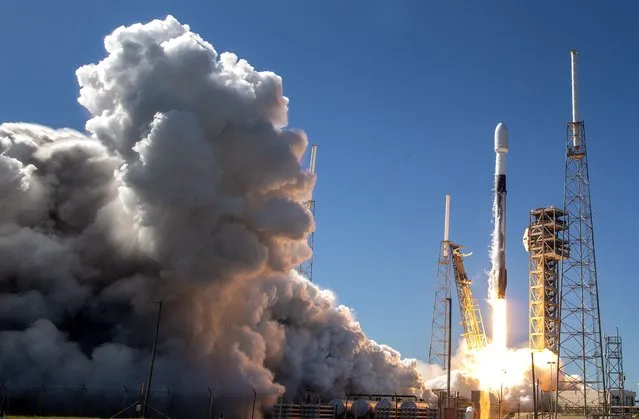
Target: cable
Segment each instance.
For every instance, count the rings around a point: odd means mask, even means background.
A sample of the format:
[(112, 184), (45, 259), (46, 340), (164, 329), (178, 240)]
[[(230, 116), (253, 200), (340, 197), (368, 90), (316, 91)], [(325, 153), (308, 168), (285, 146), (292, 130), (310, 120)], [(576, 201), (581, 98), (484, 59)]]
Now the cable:
[[(406, 161), (418, 152), (425, 148), (427, 144), (422, 144), (422, 145), (400, 158), (386, 165), (380, 170), (374, 173), (370, 176), (353, 185), (349, 189), (344, 192), (344, 194), (351, 194), (353, 193), (373, 180), (383, 175), (388, 173), (397, 167), (401, 163)], [(335, 198), (325, 200), (316, 203), (316, 207), (320, 207), (323, 209), (327, 207), (339, 199)]]

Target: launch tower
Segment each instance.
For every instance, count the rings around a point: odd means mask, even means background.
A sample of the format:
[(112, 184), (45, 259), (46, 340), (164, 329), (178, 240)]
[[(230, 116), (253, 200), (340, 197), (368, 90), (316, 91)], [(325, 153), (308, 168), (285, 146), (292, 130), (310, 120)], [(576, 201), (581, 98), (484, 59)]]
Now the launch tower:
[[(304, 276), (310, 281), (312, 282), (313, 263), (314, 254), (311, 254), (311, 257), (300, 264), (297, 269), (300, 274)], [(317, 149), (317, 145), (312, 145), (311, 151), (309, 172), (312, 174), (315, 174), (316, 157)], [(306, 205), (314, 219), (315, 215), (315, 201), (312, 197), (310, 200), (306, 202)], [(314, 250), (314, 231), (312, 231), (308, 237), (308, 244), (312, 253)]]
[(559, 339), (559, 271), (560, 261), (568, 257), (569, 249), (565, 242), (560, 238), (566, 228), (565, 211), (552, 207), (534, 209), (530, 213), (530, 223), (524, 239), (529, 256), (529, 346), (531, 350), (538, 351), (549, 350), (557, 354)]
[(572, 87), (572, 121), (567, 124), (567, 148), (565, 165), (564, 208), (568, 223), (567, 228), (563, 230), (562, 239), (569, 244), (570, 255), (561, 263), (559, 354), (562, 362), (558, 366), (556, 407), (564, 412), (584, 417), (607, 413), (606, 381), (604, 373), (604, 365), (594, 241), (586, 142), (584, 122), (579, 119), (577, 93), (576, 51), (571, 51)]
[(444, 238), (441, 242), (437, 268), (437, 274), (435, 286), (435, 293), (429, 353), (429, 363), (441, 365), (445, 369), (447, 364), (449, 331), (448, 326), (449, 322), (447, 317), (451, 315), (448, 311), (447, 299), (451, 297), (451, 286), (452, 270), (449, 234), (450, 206), (450, 194), (446, 194), (445, 215)]

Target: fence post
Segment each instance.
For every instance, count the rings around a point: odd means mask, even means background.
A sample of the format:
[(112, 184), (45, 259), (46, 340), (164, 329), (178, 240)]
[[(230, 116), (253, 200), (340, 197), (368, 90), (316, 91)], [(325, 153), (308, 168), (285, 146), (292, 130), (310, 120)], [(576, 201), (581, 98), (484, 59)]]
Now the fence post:
[(41, 385), (41, 391), (38, 400), (38, 415), (41, 415), (42, 413), (42, 403), (44, 396), (44, 392), (46, 391), (46, 387), (43, 385)]
[(163, 417), (166, 418), (167, 418), (167, 413), (169, 406), (171, 396), (171, 392), (168, 386), (166, 389), (166, 395), (165, 399), (164, 412)]
[(211, 419), (212, 407), (212, 391), (210, 387), (209, 386), (208, 391), (209, 395), (208, 400), (207, 410), (206, 419)]
[[(126, 409), (127, 405), (128, 393), (128, 389), (126, 385), (123, 385), (122, 403), (121, 408), (120, 407), (121, 412), (125, 409)], [(124, 413), (121, 413), (117, 416), (121, 417)]]
[(80, 389), (81, 393), (80, 410), (80, 412), (79, 412), (81, 416), (84, 416), (85, 408), (85, 399), (87, 391), (87, 389), (85, 385), (83, 384)]
[(0, 401), (0, 414), (3, 418), (4, 417), (6, 412), (9, 410), (9, 393), (6, 388), (4, 381), (0, 386), (0, 392), (1, 396)]
[(256, 391), (254, 387), (252, 387), (253, 393), (253, 397), (252, 410), (251, 419), (254, 419), (255, 408), (256, 400)]

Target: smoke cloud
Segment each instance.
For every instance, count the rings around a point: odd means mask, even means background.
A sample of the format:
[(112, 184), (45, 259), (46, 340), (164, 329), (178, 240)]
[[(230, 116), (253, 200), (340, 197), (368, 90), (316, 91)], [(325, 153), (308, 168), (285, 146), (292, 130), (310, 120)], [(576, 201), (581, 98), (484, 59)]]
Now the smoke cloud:
[(210, 387), (217, 391), (294, 392), (307, 387), (327, 397), (343, 396), (347, 392), (398, 392), (422, 395), (427, 393), (416, 361), (403, 359), (397, 351), (368, 339), (348, 308), (337, 304), (334, 294), (312, 284), (291, 270), (312, 254), (305, 240), (315, 225), (304, 203), (310, 198), (316, 179), (300, 165), (309, 141), (303, 131), (287, 129), (288, 100), (283, 94), (281, 78), (272, 72), (259, 71), (232, 53), (218, 54), (212, 45), (170, 16), (163, 20), (118, 28), (103, 41), (107, 54), (103, 61), (78, 68), (79, 103), (91, 113), (85, 133), (24, 123), (0, 124), (0, 378), (10, 385), (23, 384), (109, 386), (138, 385), (146, 379), (158, 300), (164, 301), (154, 385), (183, 388)]
[[(481, 389), (490, 394), (491, 402), (496, 407), (498, 403), (498, 398), (502, 397), (502, 412), (531, 412), (533, 408), (533, 387), (531, 357), (529, 348), (511, 348), (498, 352), (499, 358), (495, 359), (495, 350), (490, 344), (483, 349), (471, 351), (463, 338), (457, 350), (453, 355), (451, 361), (451, 393), (459, 392), (460, 396), (470, 399), (472, 395), (472, 391)], [(537, 389), (538, 395), (537, 405), (539, 409), (548, 409), (552, 407), (557, 381), (557, 355), (548, 350), (535, 353), (535, 378), (538, 385)], [(436, 365), (420, 364), (420, 371), (425, 380), (426, 387), (432, 389), (447, 389), (447, 373), (442, 367)], [(482, 385), (481, 378), (488, 376), (498, 383), (496, 388), (486, 388), (486, 384)], [(578, 390), (582, 387), (576, 384), (564, 384), (561, 390)], [(574, 380), (570, 377), (561, 376), (561, 382)], [(500, 370), (499, 363), (504, 369)], [(476, 405), (476, 410), (481, 407)]]

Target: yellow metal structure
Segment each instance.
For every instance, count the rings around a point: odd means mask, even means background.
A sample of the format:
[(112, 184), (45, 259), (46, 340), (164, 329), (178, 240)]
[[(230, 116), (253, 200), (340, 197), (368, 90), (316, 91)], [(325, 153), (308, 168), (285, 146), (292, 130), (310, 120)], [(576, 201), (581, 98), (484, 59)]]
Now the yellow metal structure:
[(469, 280), (464, 267), (463, 258), (470, 255), (465, 255), (461, 253), (461, 246), (453, 243), (450, 244), (453, 261), (454, 274), (459, 304), (464, 332), (463, 334), (470, 350), (480, 349), (486, 346), (487, 342), (486, 335), (480, 310), (478, 303), (471, 290), (471, 281)]
[(532, 210), (530, 214), (530, 224), (524, 237), (524, 241), (529, 253), (530, 292), (529, 297), (529, 345), (531, 350), (541, 351), (548, 349), (557, 354), (559, 339), (559, 271), (560, 261), (569, 255), (569, 246), (560, 237), (562, 232), (566, 227), (565, 214), (563, 210), (551, 207)]

